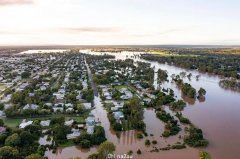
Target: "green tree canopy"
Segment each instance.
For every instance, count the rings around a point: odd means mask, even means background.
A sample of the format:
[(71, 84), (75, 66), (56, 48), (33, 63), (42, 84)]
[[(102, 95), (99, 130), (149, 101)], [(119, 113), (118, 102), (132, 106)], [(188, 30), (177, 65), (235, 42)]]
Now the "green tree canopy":
[(5, 147), (1, 147), (0, 150), (0, 158), (3, 159), (16, 159), (18, 157), (19, 153), (20, 152), (16, 149), (12, 147), (8, 146), (3, 146)]
[(112, 142), (106, 141), (104, 142), (99, 146), (98, 151), (98, 155), (100, 159), (106, 159), (108, 155), (109, 154), (113, 153), (115, 150), (115, 146)]
[(26, 157), (25, 159), (44, 159), (41, 155), (36, 153), (37, 154), (32, 154)]
[(16, 133), (12, 134), (10, 137), (9, 135), (5, 141), (5, 145), (8, 146), (18, 146), (21, 142), (21, 140), (18, 134)]

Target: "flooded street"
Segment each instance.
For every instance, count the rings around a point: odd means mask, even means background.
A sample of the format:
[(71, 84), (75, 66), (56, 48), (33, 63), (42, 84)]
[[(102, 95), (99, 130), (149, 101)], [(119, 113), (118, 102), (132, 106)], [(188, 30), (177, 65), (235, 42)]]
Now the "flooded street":
[[(187, 107), (182, 111), (183, 115), (189, 118), (193, 124), (202, 129), (205, 137), (210, 142), (206, 149), (211, 155), (213, 159), (235, 159), (240, 158), (238, 151), (240, 146), (240, 93), (229, 90), (225, 90), (218, 85), (220, 78), (216, 76), (212, 76), (207, 74), (203, 74), (196, 71), (191, 71), (172, 66), (165, 64), (160, 64), (156, 62), (150, 62), (152, 67), (154, 67), (156, 72), (160, 67), (163, 70), (167, 70), (169, 77), (169, 82), (162, 83), (161, 87), (173, 89), (178, 99), (182, 98), (187, 103)], [(111, 129), (106, 110), (104, 108), (100, 98), (96, 95), (94, 101), (96, 108), (92, 112), (95, 116), (97, 121), (101, 122), (100, 124), (104, 127), (107, 139), (116, 145), (116, 154), (122, 154), (127, 153), (130, 149), (134, 152), (132, 157), (143, 159), (147, 158), (152, 159), (162, 158), (163, 159), (194, 159), (198, 158), (198, 153), (199, 149), (189, 148), (178, 150), (174, 150), (155, 152), (149, 152), (153, 147), (144, 145), (145, 139), (156, 140), (159, 142), (154, 146), (159, 147), (164, 147), (182, 140), (177, 137), (180, 135), (184, 135), (183, 130), (177, 135), (166, 139), (160, 136), (164, 130), (164, 123), (159, 120), (156, 116), (154, 109), (145, 109), (144, 114), (144, 121), (146, 125), (146, 131), (149, 135), (143, 139), (137, 139), (136, 134), (138, 133), (134, 130), (130, 131), (121, 132), (118, 138), (115, 132)], [(188, 73), (186, 74), (192, 73), (192, 77), (190, 80), (186, 77), (183, 81), (191, 84), (197, 90), (202, 86), (207, 92), (205, 101), (191, 100), (182, 97), (181, 92), (174, 83), (171, 83), (171, 74), (178, 74), (184, 71)], [(96, 147), (90, 149), (84, 150), (74, 146), (61, 149), (58, 149), (57, 153), (45, 152), (49, 159), (68, 159), (71, 157), (79, 156), (83, 159), (89, 155), (96, 152)], [(130, 58), (138, 53), (122, 52), (124, 53), (112, 53), (118, 59)], [(154, 87), (158, 89), (157, 79), (157, 75), (155, 72), (154, 82)], [(136, 150), (139, 149), (142, 151), (142, 155), (137, 155)], [(138, 58), (134, 58), (135, 61), (145, 61)], [(196, 75), (200, 75), (199, 80), (195, 79)], [(103, 54), (101, 53), (93, 53), (96, 54)]]

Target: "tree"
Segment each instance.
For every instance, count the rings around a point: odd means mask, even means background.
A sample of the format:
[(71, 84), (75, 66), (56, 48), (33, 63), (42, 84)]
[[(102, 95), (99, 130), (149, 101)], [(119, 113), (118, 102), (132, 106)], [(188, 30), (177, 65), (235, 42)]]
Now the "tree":
[(21, 142), (21, 140), (18, 134), (16, 133), (12, 134), (10, 137), (9, 135), (5, 141), (5, 145), (8, 146), (18, 146)]
[(95, 126), (94, 131), (94, 133), (91, 138), (92, 143), (98, 145), (102, 143), (106, 140), (104, 128), (101, 126)]
[(87, 159), (98, 159), (98, 154), (92, 154), (90, 155), (89, 155)]
[(63, 141), (67, 139), (66, 136), (67, 134), (71, 132), (71, 130), (68, 126), (56, 124), (52, 129), (53, 131), (53, 135), (54, 139), (59, 141)]
[(91, 142), (88, 140), (85, 139), (80, 142), (80, 147), (85, 148), (90, 148), (91, 146)]
[(84, 105), (82, 103), (78, 103), (76, 107), (77, 107), (77, 111), (80, 113), (82, 113), (85, 109)]
[(143, 109), (139, 99), (136, 97), (131, 98), (125, 105), (124, 104), (123, 111), (124, 115), (127, 117), (128, 121), (130, 121), (133, 128), (141, 130), (144, 130), (145, 126), (145, 123), (142, 121), (143, 117)]
[(11, 100), (14, 104), (23, 103), (24, 99), (24, 96), (22, 92), (16, 92), (12, 94)]
[(22, 78), (29, 78), (31, 74), (30, 72), (26, 71), (24, 71), (21, 75)]
[(99, 159), (106, 159), (108, 155), (109, 154), (113, 153), (115, 150), (115, 146), (112, 142), (106, 141), (100, 145), (98, 149), (98, 153)]
[(145, 141), (145, 145), (150, 145), (151, 143), (149, 139), (146, 139)]
[(0, 150), (0, 158), (3, 159), (16, 159), (18, 157), (19, 153), (20, 152), (16, 149), (12, 147), (8, 146), (3, 146), (5, 147), (1, 147)]
[(40, 155), (40, 154), (34, 153), (36, 154), (32, 154), (26, 157), (25, 159), (43, 159), (45, 158)]
[(0, 110), (4, 110), (4, 104), (2, 103), (0, 103)]
[(206, 90), (201, 87), (198, 91), (199, 98), (200, 97), (207, 95), (206, 94)]
[(0, 145), (4, 145), (5, 141), (7, 137), (7, 135), (5, 134), (0, 134)]
[(24, 131), (20, 133), (21, 143), (21, 145), (27, 145), (33, 143), (35, 139), (35, 136), (31, 134), (31, 133), (27, 131)]
[(211, 159), (211, 157), (208, 152), (202, 151), (200, 151), (199, 154), (199, 159)]
[(4, 124), (3, 119), (0, 119), (0, 126), (4, 126)]

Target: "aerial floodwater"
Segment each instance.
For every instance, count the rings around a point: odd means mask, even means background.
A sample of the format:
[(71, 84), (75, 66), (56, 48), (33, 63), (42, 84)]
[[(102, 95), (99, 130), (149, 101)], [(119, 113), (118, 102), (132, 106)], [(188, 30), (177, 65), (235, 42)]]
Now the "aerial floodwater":
[[(115, 55), (115, 60), (131, 58), (135, 61), (141, 61), (151, 63), (151, 65), (156, 71), (160, 68), (163, 70), (167, 70), (169, 77), (169, 82), (171, 74), (178, 74), (184, 71), (188, 73), (192, 73), (192, 79), (184, 78), (184, 82), (190, 83), (196, 89), (203, 87), (207, 92), (205, 100), (191, 99), (183, 98), (180, 91), (175, 83), (165, 82), (160, 86), (173, 89), (178, 99), (182, 99), (187, 103), (187, 107), (182, 111), (183, 115), (189, 118), (192, 122), (195, 125), (203, 130), (204, 136), (209, 142), (209, 145), (205, 148), (211, 155), (215, 159), (235, 159), (240, 158), (239, 152), (240, 142), (240, 123), (239, 125), (240, 117), (239, 113), (240, 111), (240, 93), (238, 92), (224, 89), (219, 86), (220, 77), (199, 72), (180, 68), (166, 64), (161, 64), (157, 62), (152, 62), (140, 59), (137, 55), (145, 53), (143, 52), (123, 52), (119, 53), (97, 52), (92, 52), (85, 50), (80, 51), (83, 53), (98, 55), (108, 54)], [(116, 154), (125, 154), (131, 149), (134, 153), (139, 149), (143, 150), (141, 155), (134, 154), (133, 158), (150, 159), (162, 158), (165, 159), (195, 159), (198, 157), (198, 153), (200, 149), (190, 148), (179, 150), (174, 150), (155, 152), (149, 152), (153, 148), (152, 146), (146, 147), (143, 140), (141, 140), (136, 137), (137, 131), (133, 130), (120, 132), (120, 137), (111, 129), (106, 110), (104, 108), (100, 97), (95, 96), (94, 102), (96, 107), (92, 112), (101, 123), (105, 130), (107, 139), (116, 145)], [(183, 135), (184, 128), (178, 135), (167, 138), (160, 137), (164, 130), (164, 123), (157, 118), (154, 109), (146, 108), (144, 110), (144, 121), (146, 125), (146, 132), (151, 135), (145, 138), (152, 140), (157, 140), (158, 142), (156, 146), (165, 146), (176, 143), (178, 141), (183, 141), (179, 139), (179, 135)], [(55, 154), (48, 150), (45, 155), (50, 159), (64, 159), (76, 156), (77, 155), (81, 156), (81, 158), (85, 158), (89, 155), (97, 151), (97, 146), (90, 149), (82, 149), (75, 146), (58, 149)], [(155, 72), (154, 85), (155, 89), (159, 88), (157, 81), (157, 75)], [(198, 75), (200, 75), (199, 79), (194, 78)], [(165, 110), (171, 112), (167, 107)]]
[(55, 49), (51, 50), (47, 49), (48, 50), (29, 50), (18, 53), (21, 54), (28, 54), (43, 53), (62, 53), (70, 50), (59, 49)]

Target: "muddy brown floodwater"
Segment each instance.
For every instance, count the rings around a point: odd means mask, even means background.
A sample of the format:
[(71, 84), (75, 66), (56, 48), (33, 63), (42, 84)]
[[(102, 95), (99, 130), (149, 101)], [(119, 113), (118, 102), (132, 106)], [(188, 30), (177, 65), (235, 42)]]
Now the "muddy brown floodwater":
[[(194, 74), (190, 80), (184, 77), (184, 81), (189, 83), (198, 90), (202, 86), (207, 92), (205, 101), (192, 100), (182, 97), (181, 93), (175, 84), (170, 82), (166, 82), (161, 85), (161, 87), (173, 89), (178, 99), (183, 99), (188, 103), (186, 108), (182, 111), (184, 116), (188, 117), (195, 125), (203, 130), (205, 138), (209, 140), (209, 145), (204, 149), (211, 154), (213, 159), (236, 159), (240, 158), (239, 148), (240, 146), (240, 93), (229, 90), (225, 90), (219, 87), (218, 83), (220, 79), (219, 77), (183, 69), (165, 64), (161, 64), (154, 62), (145, 61), (148, 62), (157, 70), (160, 68), (168, 71), (169, 77), (172, 74), (178, 74), (183, 71)], [(155, 152), (149, 152), (154, 146), (144, 146), (145, 139), (154, 140), (158, 141), (157, 147), (163, 147), (167, 145), (183, 141), (179, 139), (179, 135), (184, 135), (183, 130), (177, 135), (166, 139), (161, 137), (160, 137), (164, 129), (164, 125), (156, 116), (154, 109), (145, 109), (144, 114), (144, 121), (146, 125), (146, 132), (150, 135), (143, 139), (137, 139), (136, 134), (138, 133), (134, 130), (130, 131), (121, 132), (119, 139), (110, 127), (110, 124), (107, 117), (107, 113), (104, 109), (100, 97), (95, 97), (94, 101), (97, 107), (92, 112), (101, 123), (105, 130), (107, 139), (116, 145), (116, 154), (123, 154), (131, 150), (133, 151), (133, 158), (148, 159), (197, 159), (199, 150), (194, 148), (188, 148), (180, 150), (175, 150)], [(85, 150), (75, 146), (59, 149), (56, 154), (48, 151), (44, 154), (50, 159), (68, 159), (72, 157), (78, 156), (84, 159), (89, 155), (96, 152), (97, 148), (95, 147)], [(117, 59), (121, 59), (130, 58), (134, 55), (138, 55), (140, 53), (125, 52), (120, 53), (114, 53)], [(154, 79), (155, 80), (154, 85), (156, 89), (158, 87), (156, 73)], [(136, 150), (139, 149), (142, 151), (142, 155), (137, 155)], [(199, 81), (195, 79), (196, 75), (200, 75)], [(144, 61), (140, 59), (135, 58), (134, 61)], [(102, 53), (93, 53), (97, 55)], [(167, 112), (171, 110), (166, 108)], [(150, 136), (151, 133), (154, 136)]]

